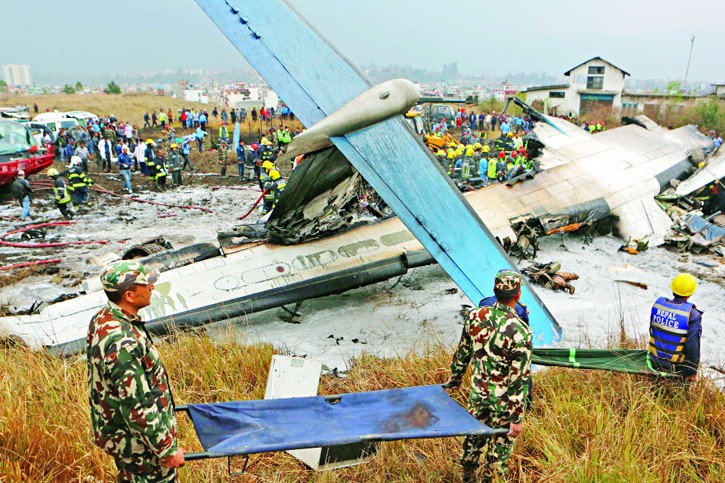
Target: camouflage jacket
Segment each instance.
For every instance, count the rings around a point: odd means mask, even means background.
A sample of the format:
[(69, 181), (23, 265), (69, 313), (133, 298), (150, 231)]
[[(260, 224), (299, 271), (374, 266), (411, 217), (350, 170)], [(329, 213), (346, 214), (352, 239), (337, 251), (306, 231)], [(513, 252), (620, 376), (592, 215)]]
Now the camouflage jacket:
[(229, 148), (220, 146), (217, 151), (218, 160), (219, 164), (224, 165), (226, 165), (228, 161), (228, 149)]
[(91, 319), (86, 342), (86, 351), (89, 376), (89, 396), (95, 443), (112, 456), (127, 460), (134, 459), (161, 458), (175, 454), (177, 450), (176, 430), (177, 426), (174, 410), (174, 403), (165, 369), (160, 360), (158, 352), (140, 319), (124, 311), (114, 303), (110, 302)]
[(532, 354), (532, 334), (530, 329), (516, 314), (514, 310), (507, 306), (497, 302), (492, 306), (473, 309), (463, 329), (461, 339), (451, 365), (452, 380), (460, 382), (470, 362), (472, 366), (471, 392), (469, 398), (469, 411), (476, 417), (482, 411), (493, 412), (496, 416), (520, 424), (525, 408), (525, 399), (531, 379), (530, 369)]

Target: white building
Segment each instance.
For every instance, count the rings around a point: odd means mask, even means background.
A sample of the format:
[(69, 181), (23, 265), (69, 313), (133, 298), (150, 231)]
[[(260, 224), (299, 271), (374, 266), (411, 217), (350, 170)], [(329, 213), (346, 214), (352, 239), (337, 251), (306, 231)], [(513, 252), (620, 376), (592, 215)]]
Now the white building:
[(25, 87), (30, 87), (32, 84), (32, 80), (30, 72), (30, 65), (3, 65), (3, 78), (7, 85), (12, 88)]
[(618, 112), (621, 108), (625, 77), (631, 75), (600, 57), (595, 57), (580, 64), (563, 74), (571, 78), (569, 84), (529, 87), (526, 91), (526, 102), (533, 107), (540, 109), (549, 114), (562, 115), (572, 114), (578, 116), (596, 112)]
[(207, 104), (209, 101), (209, 96), (204, 94), (204, 91), (199, 89), (186, 89), (184, 92), (184, 99), (189, 102), (197, 102)]

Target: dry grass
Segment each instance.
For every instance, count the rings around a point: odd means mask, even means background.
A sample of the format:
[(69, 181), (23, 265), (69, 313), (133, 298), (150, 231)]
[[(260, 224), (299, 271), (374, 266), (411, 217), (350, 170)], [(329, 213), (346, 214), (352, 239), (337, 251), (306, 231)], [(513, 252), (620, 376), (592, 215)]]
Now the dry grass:
[[(642, 377), (610, 373), (556, 369), (535, 374), (534, 410), (528, 415), (523, 436), (519, 439), (510, 465), (514, 481), (725, 481), (725, 396), (707, 380), (698, 382), (687, 395), (675, 388), (663, 390), (658, 382)], [(62, 360), (40, 353), (14, 347), (0, 349), (0, 473), (7, 482), (84, 481), (91, 475), (97, 481), (113, 481), (113, 461), (92, 445), (86, 395), (86, 371), (83, 359)], [(239, 480), (227, 477), (225, 459), (190, 462), (180, 472), (182, 482), (248, 481), (377, 482), (460, 481), (457, 459), (460, 452), (460, 437), (387, 443), (365, 465), (324, 473), (312, 473), (285, 452), (251, 456), (247, 474)], [(177, 404), (262, 398), (273, 349), (267, 345), (246, 347), (233, 342), (214, 343), (204, 335), (182, 334), (159, 346), (171, 377)], [(323, 377), (319, 393), (330, 394), (438, 383), (446, 380), (451, 348), (434, 347), (425, 354), (385, 360), (365, 355), (355, 361), (347, 379)], [(190, 451), (201, 450), (187, 418), (180, 416), (180, 443)], [(240, 470), (242, 458), (234, 459), (233, 466)], [(464, 404), (465, 392), (460, 392), (455, 397)]]
[[(0, 95), (0, 105), (7, 106), (23, 105), (31, 107), (31, 116), (33, 103), (37, 103), (41, 113), (48, 109), (52, 111), (56, 109), (61, 112), (75, 110), (89, 111), (100, 116), (114, 114), (116, 118), (122, 121), (129, 121), (141, 127), (144, 123), (143, 116), (145, 112), (157, 111), (162, 108), (166, 113), (170, 108), (176, 120), (177, 110), (183, 107), (199, 110), (206, 109), (210, 114), (215, 105), (190, 102), (181, 99), (142, 93), (123, 93), (119, 95), (97, 94), (78, 94)], [(302, 125), (298, 120), (290, 121), (284, 121), (252, 122), (249, 115), (248, 120), (240, 126), (242, 137), (246, 140), (257, 139), (270, 127), (275, 127), (282, 123), (289, 126), (291, 130), (301, 129)], [(211, 118), (209, 124), (214, 135), (221, 122), (219, 118)], [(157, 130), (142, 129), (143, 135), (151, 134)], [(175, 120), (174, 127), (180, 130), (180, 125)], [(223, 107), (217, 106), (220, 112)]]

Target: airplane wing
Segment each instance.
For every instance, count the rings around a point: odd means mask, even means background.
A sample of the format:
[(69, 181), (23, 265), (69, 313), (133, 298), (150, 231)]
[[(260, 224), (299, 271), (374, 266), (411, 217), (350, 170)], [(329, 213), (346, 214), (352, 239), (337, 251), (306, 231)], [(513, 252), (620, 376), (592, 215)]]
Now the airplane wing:
[[(494, 274), (501, 268), (516, 268), (478, 216), (442, 172), (420, 140), (405, 125), (399, 116), (359, 131), (332, 139), (335, 145), (390, 206), (409, 229), (470, 299), (474, 304), (491, 293)], [(369, 85), (356, 70), (283, 0), (195, 0), (203, 10), (270, 85), (307, 127), (317, 123), (368, 89)], [(560, 337), (562, 329), (528, 284), (523, 289), (522, 301), (529, 306), (535, 345), (545, 345)]]

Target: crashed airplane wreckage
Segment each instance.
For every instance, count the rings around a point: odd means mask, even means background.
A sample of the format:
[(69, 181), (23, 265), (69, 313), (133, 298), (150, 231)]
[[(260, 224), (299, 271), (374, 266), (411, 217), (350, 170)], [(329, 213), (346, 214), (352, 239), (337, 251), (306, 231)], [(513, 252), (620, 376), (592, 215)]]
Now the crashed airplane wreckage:
[[(634, 124), (592, 135), (566, 121), (538, 114), (534, 133), (544, 146), (539, 159), (544, 170), (532, 180), (512, 186), (497, 185), (461, 195), (417, 136), (409, 129), (401, 115), (416, 100), (410, 82), (397, 80), (371, 88), (353, 68), (286, 5), (278, 1), (244, 2), (251, 22), (223, 3), (197, 0), (212, 19), (285, 100), (312, 133), (293, 142), (289, 149), (307, 156), (290, 178), (281, 200), (264, 227), (244, 227), (227, 236), (218, 256), (163, 271), (150, 306), (141, 312), (152, 334), (224, 320), (302, 300), (336, 293), (403, 274), (411, 268), (438, 261), (473, 303), (490, 294), (489, 282), (498, 269), (515, 266), (502, 248), (542, 235), (576, 229), (615, 216), (620, 236), (649, 237), (652, 244), (662, 239), (671, 222), (653, 199), (671, 179), (684, 178), (692, 169), (691, 152), (708, 149), (710, 142), (691, 126), (659, 133)], [(0, 318), (0, 331), (24, 340), (32, 348), (48, 347), (65, 354), (81, 352), (89, 319), (107, 300), (95, 277), (85, 283), (85, 295), (48, 306), (38, 313)], [(559, 325), (528, 286), (524, 290), (537, 346), (549, 345), (561, 335)], [(294, 46), (276, 37), (282, 21), (300, 42)], [(364, 201), (360, 199), (365, 180), (372, 188)], [(299, 52), (315, 52), (315, 59), (306, 59)], [(357, 209), (363, 203), (370, 207), (363, 212)], [(330, 79), (335, 89), (320, 79)]]

